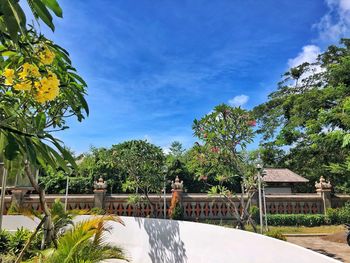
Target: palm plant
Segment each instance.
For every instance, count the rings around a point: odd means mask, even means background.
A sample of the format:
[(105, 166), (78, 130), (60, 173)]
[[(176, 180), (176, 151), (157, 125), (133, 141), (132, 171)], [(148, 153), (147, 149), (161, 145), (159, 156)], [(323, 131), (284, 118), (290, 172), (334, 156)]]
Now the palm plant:
[(107, 221), (113, 221), (123, 223), (120, 219), (114, 216), (101, 216), (97, 217), (94, 217), (88, 220), (81, 221), (65, 232), (58, 240), (58, 245), (57, 249), (53, 248), (50, 248), (40, 252), (40, 255), (28, 262), (37, 263), (41, 262), (54, 263), (96, 263), (106, 259), (125, 259), (125, 258), (121, 249), (107, 244), (105, 241), (105, 234), (110, 230), (107, 226)]

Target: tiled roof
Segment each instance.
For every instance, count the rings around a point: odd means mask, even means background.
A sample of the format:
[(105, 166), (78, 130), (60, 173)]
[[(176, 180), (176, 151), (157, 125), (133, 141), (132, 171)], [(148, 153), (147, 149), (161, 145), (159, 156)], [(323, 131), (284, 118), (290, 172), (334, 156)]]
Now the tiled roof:
[(265, 168), (264, 171), (263, 181), (266, 182), (292, 182), (299, 183), (308, 182), (309, 180), (295, 173), (288, 169), (270, 168)]

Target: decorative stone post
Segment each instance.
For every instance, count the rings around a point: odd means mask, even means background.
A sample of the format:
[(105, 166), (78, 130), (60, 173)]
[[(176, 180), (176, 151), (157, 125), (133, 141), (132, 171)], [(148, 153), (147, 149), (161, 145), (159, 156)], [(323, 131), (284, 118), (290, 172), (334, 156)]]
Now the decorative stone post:
[(319, 182), (316, 182), (315, 184), (316, 192), (321, 196), (323, 203), (323, 207), (324, 211), (322, 212), (326, 213), (327, 208), (331, 208), (332, 207), (331, 200), (331, 192), (332, 186), (330, 182), (325, 180), (323, 176), (321, 176)]
[(172, 192), (172, 196), (169, 210), (169, 216), (171, 219), (175, 219), (179, 220), (183, 219), (183, 205), (182, 201), (183, 185), (183, 181), (180, 182), (180, 181), (177, 175), (174, 183), (174, 181), (171, 182)]
[(173, 180), (171, 183), (172, 191), (171, 189), (172, 193), (172, 196), (177, 195), (179, 199), (180, 202), (182, 203), (183, 184), (183, 181), (180, 182), (178, 175), (177, 177), (176, 175), (175, 182)]
[(26, 190), (22, 189), (13, 189), (11, 192), (11, 207), (19, 208), (23, 208), (24, 200), (24, 195), (26, 194)]
[(106, 192), (107, 184), (103, 179), (101, 176), (97, 181), (94, 182), (94, 207), (104, 209), (104, 203)]

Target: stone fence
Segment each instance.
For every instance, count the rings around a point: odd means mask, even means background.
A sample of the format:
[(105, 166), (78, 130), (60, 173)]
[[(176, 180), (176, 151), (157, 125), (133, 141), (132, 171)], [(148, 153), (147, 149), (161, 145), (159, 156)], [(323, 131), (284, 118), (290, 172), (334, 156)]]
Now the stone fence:
[[(267, 213), (276, 214), (320, 214), (325, 213), (326, 209), (330, 207), (340, 207), (350, 200), (350, 195), (331, 195), (330, 187), (325, 187), (322, 183), (322, 177), (320, 180), (321, 185), (317, 189), (317, 193), (312, 194), (290, 194), (266, 195), (265, 200)], [(146, 202), (141, 202), (137, 204), (128, 203), (128, 194), (106, 195), (106, 186), (102, 179), (95, 183), (95, 187), (94, 194), (88, 195), (67, 195), (67, 210), (89, 210), (95, 207), (102, 208), (108, 212), (122, 216), (129, 216), (146, 217), (152, 215), (152, 206)], [(231, 211), (232, 207), (225, 197), (217, 196), (210, 196), (206, 194), (182, 193), (182, 184), (178, 179), (172, 184), (173, 192), (178, 192), (184, 211), (184, 218), (189, 220), (208, 219), (229, 219), (233, 217)], [(11, 195), (6, 196), (5, 201), (5, 213), (12, 204), (20, 207), (37, 211), (41, 211), (38, 194), (28, 194), (23, 190), (18, 189), (11, 191)], [(164, 210), (164, 196), (156, 195), (150, 195), (151, 202), (154, 203), (155, 215), (159, 218), (163, 218), (165, 212), (168, 218), (168, 211), (172, 195), (166, 193), (166, 209)], [(64, 204), (66, 200), (65, 195), (46, 195), (48, 206), (51, 206), (56, 199), (60, 199)], [(231, 198), (238, 210), (241, 209), (240, 195)], [(258, 205), (257, 193), (255, 193), (251, 201), (252, 205)], [(248, 198), (246, 194), (244, 198), (246, 202)]]

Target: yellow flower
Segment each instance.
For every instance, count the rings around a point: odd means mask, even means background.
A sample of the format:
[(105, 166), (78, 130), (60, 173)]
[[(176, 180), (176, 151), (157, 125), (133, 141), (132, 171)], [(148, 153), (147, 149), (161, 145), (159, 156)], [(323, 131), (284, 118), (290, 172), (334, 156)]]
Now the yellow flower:
[(13, 79), (15, 76), (15, 71), (12, 69), (10, 69), (8, 68), (4, 70), (3, 75), (5, 78), (5, 85), (13, 85)]
[(5, 81), (5, 85), (13, 85), (13, 78), (6, 78)]
[(39, 90), (35, 96), (36, 101), (40, 103), (45, 103), (46, 101), (45, 95), (44, 92), (43, 92)]
[(39, 81), (41, 82), (35, 82), (34, 85), (37, 89), (36, 100), (40, 103), (45, 103), (43, 102), (54, 100), (59, 94), (59, 86), (60, 82), (56, 75), (57, 74), (51, 73), (53, 72), (48, 72), (48, 77), (44, 77)]
[(14, 85), (14, 89), (17, 90), (27, 91), (31, 90), (32, 86), (30, 81), (25, 81)]
[(53, 61), (55, 57), (55, 55), (49, 48), (45, 47), (43, 51), (39, 53), (39, 56), (42, 63), (46, 65), (52, 64)]
[(35, 77), (39, 78), (41, 75), (38, 68), (35, 64), (30, 64), (26, 62), (26, 63), (23, 64), (23, 68), (22, 72), (19, 73), (20, 78), (22, 79), (26, 79), (28, 76)]
[(6, 68), (3, 74), (4, 77), (12, 79), (15, 77), (15, 71), (12, 69), (7, 68), (7, 70)]

